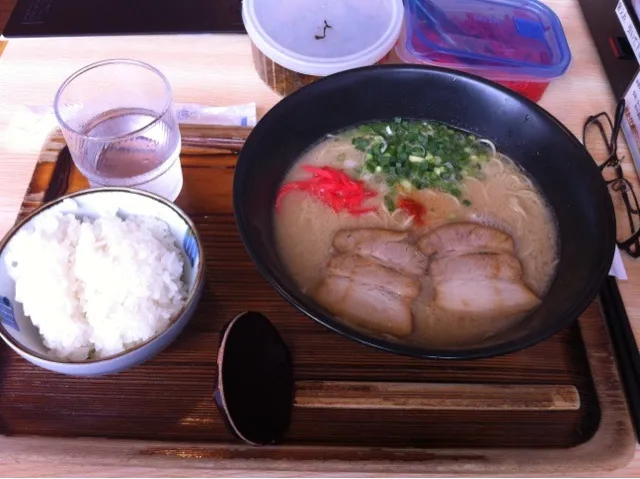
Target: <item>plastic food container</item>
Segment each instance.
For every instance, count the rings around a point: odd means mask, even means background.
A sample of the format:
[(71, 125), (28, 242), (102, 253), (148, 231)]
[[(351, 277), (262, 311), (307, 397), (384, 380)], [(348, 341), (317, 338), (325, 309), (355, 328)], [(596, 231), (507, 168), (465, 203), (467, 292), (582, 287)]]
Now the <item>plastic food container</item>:
[(404, 10), (402, 0), (244, 0), (242, 8), (243, 21), (252, 44), (253, 61), (257, 72), (262, 80), (279, 94), (286, 95), (321, 77), (349, 69), (384, 62), (398, 40), (402, 26)]
[(503, 85), (535, 101), (540, 100), (551, 81), (565, 73), (571, 61), (571, 53), (559, 19), (547, 6), (534, 0), (406, 0), (406, 27), (396, 47), (396, 53), (403, 62), (423, 64), (455, 69), (477, 75)]

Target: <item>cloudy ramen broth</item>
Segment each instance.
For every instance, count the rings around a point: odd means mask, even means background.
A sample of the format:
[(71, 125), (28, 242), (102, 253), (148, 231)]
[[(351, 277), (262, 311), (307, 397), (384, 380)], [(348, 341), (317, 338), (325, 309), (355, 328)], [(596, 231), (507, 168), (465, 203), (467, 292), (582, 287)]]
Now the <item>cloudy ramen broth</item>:
[[(482, 152), (482, 160), (474, 172), (454, 183), (455, 187), (449, 185), (420, 188), (400, 182), (389, 181), (383, 169), (366, 164), (372, 159), (370, 142), (358, 141), (359, 129), (353, 128), (328, 137), (308, 150), (294, 165), (282, 184), (307, 180), (312, 176), (303, 166), (331, 167), (363, 180), (366, 187), (376, 192), (376, 196), (367, 200), (366, 206), (376, 208), (373, 212), (355, 215), (345, 211), (337, 213), (324, 202), (307, 191), (295, 189), (282, 197), (274, 211), (275, 236), (279, 253), (289, 272), (303, 291), (322, 304), (322, 300), (315, 292), (327, 273), (328, 262), (335, 252), (331, 242), (339, 230), (359, 228), (379, 228), (408, 231), (410, 240), (414, 242), (427, 233), (446, 223), (466, 221), (494, 227), (510, 234), (515, 245), (515, 254), (522, 264), (522, 281), (539, 299), (544, 296), (555, 273), (558, 252), (556, 223), (552, 211), (527, 175), (510, 159), (496, 151), (492, 144), (460, 132), (451, 138), (466, 137), (478, 147), (474, 152)], [(523, 319), (529, 311), (512, 314), (454, 314), (433, 305), (434, 289), (433, 280), (427, 271), (420, 279), (421, 289), (418, 297), (411, 304), (413, 326), (410, 334), (398, 339), (350, 320), (349, 314), (339, 314), (326, 301), (323, 305), (351, 327), (398, 342), (430, 347), (454, 347), (481, 341)], [(406, 211), (389, 205), (389, 198), (408, 197), (424, 208), (424, 218), (420, 223)], [(395, 123), (390, 121), (391, 129), (383, 128), (381, 136), (387, 141), (376, 153), (390, 149), (393, 139), (384, 132), (394, 134)], [(421, 148), (415, 148), (416, 152), (429, 158), (430, 154)], [(406, 121), (407, 129), (419, 122)], [(445, 164), (448, 158), (441, 158), (440, 163)]]

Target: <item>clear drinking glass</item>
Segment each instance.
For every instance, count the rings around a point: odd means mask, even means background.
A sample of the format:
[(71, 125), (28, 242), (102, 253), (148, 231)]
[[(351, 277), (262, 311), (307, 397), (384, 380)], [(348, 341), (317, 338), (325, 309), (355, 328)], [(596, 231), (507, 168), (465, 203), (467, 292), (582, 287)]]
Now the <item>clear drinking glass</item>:
[(54, 110), (76, 167), (86, 176), (92, 187), (109, 186), (126, 186), (156, 193), (172, 201), (176, 199), (182, 187), (183, 179), (180, 161), (181, 137), (176, 116), (173, 108), (171, 87), (166, 77), (158, 69), (140, 61), (125, 59), (113, 59), (102, 61), (86, 66), (69, 77), (59, 88), (54, 101)]

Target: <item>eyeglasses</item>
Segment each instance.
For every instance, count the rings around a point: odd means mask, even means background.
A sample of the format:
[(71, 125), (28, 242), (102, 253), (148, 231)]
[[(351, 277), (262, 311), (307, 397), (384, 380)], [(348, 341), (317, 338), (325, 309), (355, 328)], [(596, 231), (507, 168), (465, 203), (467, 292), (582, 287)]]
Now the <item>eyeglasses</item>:
[(617, 105), (613, 123), (607, 112), (602, 112), (596, 115), (588, 117), (583, 127), (583, 135), (582, 140), (585, 147), (597, 161), (597, 157), (605, 155), (606, 159), (598, 165), (617, 211), (621, 211), (623, 206), (626, 213), (626, 219), (617, 218), (617, 246), (634, 258), (640, 257), (640, 205), (632, 185), (624, 176), (621, 161), (617, 154), (617, 142), (622, 122), (625, 112), (625, 101), (621, 100)]

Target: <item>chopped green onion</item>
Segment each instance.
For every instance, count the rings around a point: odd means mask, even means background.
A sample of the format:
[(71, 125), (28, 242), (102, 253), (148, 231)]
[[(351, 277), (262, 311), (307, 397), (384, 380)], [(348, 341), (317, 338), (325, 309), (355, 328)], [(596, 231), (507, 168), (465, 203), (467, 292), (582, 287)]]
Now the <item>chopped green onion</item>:
[(364, 170), (378, 174), (392, 188), (399, 184), (407, 188), (432, 188), (451, 193), (457, 197), (461, 196), (460, 182), (468, 177), (482, 178), (482, 165), (489, 159), (486, 145), (477, 141), (475, 136), (451, 128), (443, 124), (434, 122), (405, 120), (394, 118), (393, 123), (377, 122), (359, 126), (352, 140), (353, 147), (364, 153), (365, 159)]
[(395, 204), (393, 199), (389, 196), (385, 196), (384, 198), (385, 204), (386, 207), (389, 212), (393, 212), (395, 209)]

